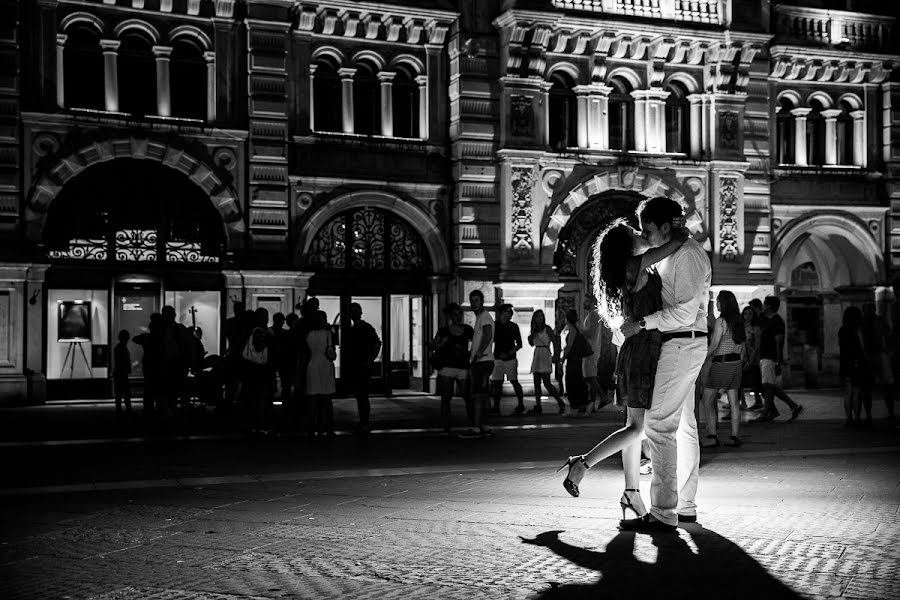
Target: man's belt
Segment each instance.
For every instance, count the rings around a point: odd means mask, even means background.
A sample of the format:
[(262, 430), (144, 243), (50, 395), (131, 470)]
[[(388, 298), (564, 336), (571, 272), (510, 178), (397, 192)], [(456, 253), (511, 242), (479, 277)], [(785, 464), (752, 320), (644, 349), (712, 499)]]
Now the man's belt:
[(662, 344), (676, 338), (692, 338), (707, 337), (707, 332), (703, 331), (699, 331), (691, 330), (693, 331), (673, 332), (661, 332), (661, 338)]
[(737, 353), (727, 353), (729, 354), (717, 355), (712, 356), (712, 362), (733, 362), (741, 360), (741, 354)]

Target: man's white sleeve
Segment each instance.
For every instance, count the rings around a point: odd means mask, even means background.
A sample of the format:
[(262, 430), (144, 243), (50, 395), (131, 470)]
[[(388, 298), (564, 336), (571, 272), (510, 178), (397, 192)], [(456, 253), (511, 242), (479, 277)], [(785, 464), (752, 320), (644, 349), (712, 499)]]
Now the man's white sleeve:
[(698, 252), (681, 252), (674, 257), (675, 284), (674, 295), (675, 303), (671, 306), (645, 317), (646, 329), (657, 329), (661, 331), (673, 331), (690, 327), (696, 322), (700, 304), (705, 301), (705, 292), (700, 299), (698, 292), (703, 292), (703, 286), (708, 268), (703, 256)]

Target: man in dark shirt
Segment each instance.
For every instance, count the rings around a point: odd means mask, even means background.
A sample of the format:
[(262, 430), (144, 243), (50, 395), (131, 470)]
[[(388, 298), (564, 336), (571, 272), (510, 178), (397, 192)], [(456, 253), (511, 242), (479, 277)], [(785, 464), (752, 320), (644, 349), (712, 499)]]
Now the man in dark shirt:
[(780, 386), (780, 378), (782, 373), (785, 326), (783, 319), (777, 313), (780, 306), (780, 300), (773, 296), (767, 296), (764, 301), (761, 339), (760, 340), (760, 364), (762, 383), (765, 390), (765, 405), (762, 414), (752, 422), (760, 422), (774, 420), (779, 414), (774, 403), (774, 398), (777, 397), (788, 405), (791, 410), (790, 422), (795, 420), (803, 410), (802, 406), (795, 403)]
[(373, 326), (362, 320), (362, 309), (358, 303), (350, 303), (350, 316), (352, 323), (344, 348), (345, 358), (354, 388), (354, 392), (357, 402), (360, 421), (357, 430), (364, 435), (370, 431), (370, 406), (369, 395), (373, 364), (381, 349), (382, 343)]
[(494, 368), (490, 378), (492, 387), (493, 403), (491, 414), (500, 414), (500, 400), (504, 378), (509, 379), (514, 389), (518, 402), (514, 414), (519, 415), (525, 412), (523, 393), (522, 387), (517, 378), (518, 363), (516, 357), (516, 353), (522, 346), (521, 336), (519, 326), (511, 321), (513, 314), (513, 308), (511, 304), (502, 304), (498, 314), (498, 321), (494, 338)]

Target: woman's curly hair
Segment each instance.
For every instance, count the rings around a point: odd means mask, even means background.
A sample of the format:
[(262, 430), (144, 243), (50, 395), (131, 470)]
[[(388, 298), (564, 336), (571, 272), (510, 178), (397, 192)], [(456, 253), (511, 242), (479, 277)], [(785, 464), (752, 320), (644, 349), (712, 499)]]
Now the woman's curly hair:
[(623, 293), (626, 283), (626, 272), (628, 261), (633, 257), (634, 247), (633, 230), (624, 217), (612, 222), (598, 237), (593, 246), (592, 274), (594, 295), (598, 303), (598, 312), (607, 325), (614, 326), (611, 322), (620, 321), (623, 316)]

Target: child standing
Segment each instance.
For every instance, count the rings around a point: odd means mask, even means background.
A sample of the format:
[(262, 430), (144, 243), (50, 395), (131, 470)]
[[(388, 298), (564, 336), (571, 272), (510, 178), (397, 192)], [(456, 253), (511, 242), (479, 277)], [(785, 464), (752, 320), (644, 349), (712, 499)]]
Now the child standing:
[(132, 411), (130, 387), (130, 375), (132, 371), (131, 366), (130, 352), (127, 346), (130, 338), (130, 333), (126, 330), (121, 330), (118, 335), (119, 342), (114, 349), (114, 369), (113, 373), (115, 393), (116, 411), (119, 415), (122, 410), (122, 402), (124, 397), (125, 406), (128, 413)]

